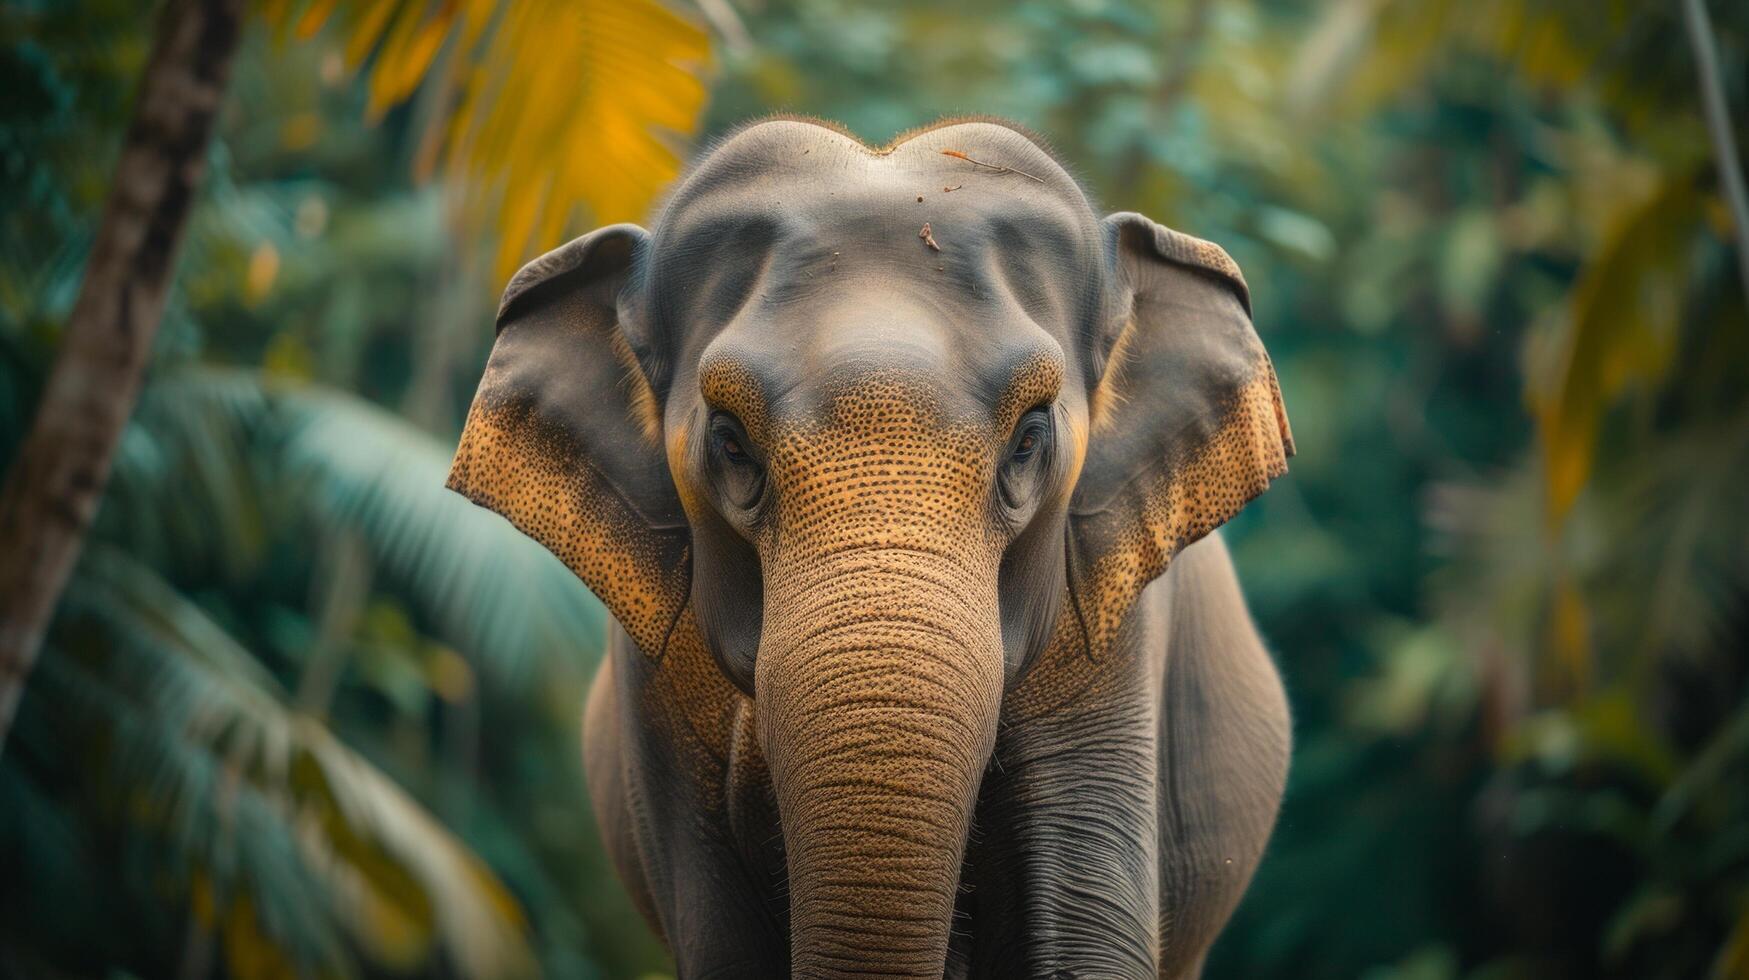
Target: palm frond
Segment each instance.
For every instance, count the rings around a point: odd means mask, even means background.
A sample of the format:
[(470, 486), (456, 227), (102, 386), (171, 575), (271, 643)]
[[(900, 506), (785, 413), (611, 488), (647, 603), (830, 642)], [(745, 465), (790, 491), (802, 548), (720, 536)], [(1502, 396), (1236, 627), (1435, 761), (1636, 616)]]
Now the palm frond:
[(434, 636), (511, 682), (525, 679), (531, 666), (555, 658), (598, 656), (606, 630), (602, 607), (560, 561), (498, 517), (444, 489), (451, 448), (379, 407), (332, 389), (265, 382), (257, 373), (214, 368), (192, 368), (166, 374), (151, 385), (118, 463), (109, 506), (114, 513), (109, 538), (123, 542), (130, 551), (177, 564), (253, 561), (263, 553), (264, 526), (304, 535), (357, 534), (386, 587), (405, 598)]
[(81, 745), (94, 765), (86, 778), (109, 797), (112, 817), (137, 830), (134, 839), (181, 859), (161, 859), (162, 869), (183, 869), (179, 883), (194, 912), (222, 934), (230, 958), (263, 955), (246, 937), (259, 936), (305, 972), (336, 972), (346, 967), (341, 936), (370, 954), (371, 960), (400, 970), (418, 966), (440, 950), (463, 976), (495, 977), (527, 974), (533, 963), (521, 910), (489, 870), (385, 775), (335, 739), (320, 723), (290, 711), (275, 683), (257, 661), (203, 612), (143, 566), (111, 548), (91, 548), (63, 608), (52, 651), (32, 692), (34, 727), (82, 733)]
[(269, 529), (263, 503), (258, 445), (269, 405), (257, 377), (243, 372), (202, 372), (198, 376), (172, 371), (148, 384), (118, 449), (97, 533), (158, 568), (215, 570), (224, 581), (240, 582), (264, 556)]
[[(1330, 100), (1349, 112), (1362, 113), (1398, 96), (1455, 50), (1490, 57), (1532, 87), (1564, 92), (1596, 78), (1620, 36), (1639, 13), (1625, 5), (1564, 0), (1534, 4), (1448, 0), (1343, 0), (1325, 6), (1302, 42), (1293, 74), (1294, 100), (1304, 107)], [(1644, 97), (1627, 86), (1611, 85), (1608, 93), (1624, 107), (1638, 108)]]
[(1681, 432), (1663, 437), (1639, 459), (1620, 463), (1610, 482), (1617, 487), (1609, 527), (1626, 529), (1614, 538), (1610, 564), (1617, 570), (1620, 591), (1604, 604), (1625, 613), (1611, 623), (1611, 632), (1631, 644), (1630, 654), (1690, 657), (1728, 648), (1734, 618), (1742, 614), (1742, 597), (1749, 594), (1749, 517), (1741, 507), (1742, 488), (1749, 479), (1749, 411), (1739, 410), (1717, 420), (1694, 423)]
[(1633, 447), (1630, 455), (1604, 460), (1595, 484), (1571, 509), (1560, 536), (1545, 536), (1545, 489), (1534, 467), (1522, 466), (1486, 485), (1447, 484), (1437, 490), (1430, 519), (1451, 561), (1435, 578), (1442, 620), (1473, 649), (1513, 663), (1516, 670), (1532, 673), (1549, 645), (1548, 628), (1563, 582), (1569, 582), (1582, 604), (1589, 637), (1605, 679), (1664, 658), (1699, 657), (1725, 649), (1749, 584), (1749, 517), (1740, 506), (1741, 487), (1749, 475), (1749, 414), (1739, 411)]
[(496, 233), (496, 271), (505, 279), (526, 256), (557, 244), (581, 207), (598, 223), (636, 219), (680, 168), (671, 140), (694, 132), (707, 95), (699, 74), (710, 56), (708, 37), (702, 29), (656, 0), (525, 0), (512, 4), (491, 0), (387, 0), (369, 5), (313, 2), (273, 4), (267, 13), (277, 25), (308, 38), (331, 20), (340, 22), (346, 53), (355, 64), (369, 62), (369, 111), (375, 116), (408, 99), (429, 77), (441, 88), (448, 163), (470, 189), (464, 215), (476, 234)]
[(1552, 524), (1564, 517), (1593, 471), (1597, 425), (1617, 398), (1634, 386), (1647, 390), (1659, 383), (1676, 347), (1696, 228), (1703, 215), (1701, 198), (1688, 174), (1670, 173), (1643, 199), (1622, 202), (1608, 234), (1574, 286), (1570, 314), (1555, 357), (1530, 386), (1529, 395), (1542, 448)]
[(494, 514), (474, 506), (443, 487), (452, 453), (449, 447), (398, 418), (357, 398), (314, 387), (285, 391), (277, 397), (280, 430), (287, 434), (276, 472), (279, 487), (299, 501), (307, 519), (320, 528), (352, 530), (363, 539), (379, 572), (430, 620), (437, 636), (517, 679), (543, 658), (599, 655), (606, 621), (599, 603), (555, 557)]

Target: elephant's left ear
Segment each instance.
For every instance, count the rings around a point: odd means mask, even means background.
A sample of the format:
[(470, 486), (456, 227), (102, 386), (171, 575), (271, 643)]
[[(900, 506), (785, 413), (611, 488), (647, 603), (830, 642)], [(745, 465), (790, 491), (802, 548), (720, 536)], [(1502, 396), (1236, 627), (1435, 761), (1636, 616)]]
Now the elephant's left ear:
[(654, 400), (621, 315), (619, 301), (639, 262), (648, 235), (635, 225), (617, 225), (594, 231), (529, 263), (509, 282), (499, 308), (496, 339), (457, 449), (447, 485), (481, 506), (494, 510), (565, 562), (602, 601), (647, 655), (658, 656), (687, 598), (690, 533), (660, 445)]
[(1100, 378), (1091, 400), (1092, 421), (1086, 458), (1071, 506), (1079, 596), (1091, 646), (1104, 649), (1144, 587), (1163, 572), (1176, 553), (1224, 523), (1286, 470), (1294, 446), (1274, 370), (1251, 322), (1248, 288), (1236, 264), (1219, 246), (1171, 230), (1135, 213), (1117, 213), (1103, 222), (1118, 311), (1089, 353)]

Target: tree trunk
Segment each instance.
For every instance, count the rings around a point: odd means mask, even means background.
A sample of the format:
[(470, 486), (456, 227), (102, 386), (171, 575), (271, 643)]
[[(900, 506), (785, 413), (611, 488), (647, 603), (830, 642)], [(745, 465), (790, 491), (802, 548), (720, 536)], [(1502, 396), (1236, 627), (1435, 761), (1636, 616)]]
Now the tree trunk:
[(169, 0), (162, 14), (107, 203), (63, 340), (32, 424), (0, 492), (0, 749), (4, 745), (24, 686), (56, 606), (99, 505), (116, 446), (135, 401), (164, 305), (176, 252), (206, 160), (208, 146), (242, 28), (244, 0)]

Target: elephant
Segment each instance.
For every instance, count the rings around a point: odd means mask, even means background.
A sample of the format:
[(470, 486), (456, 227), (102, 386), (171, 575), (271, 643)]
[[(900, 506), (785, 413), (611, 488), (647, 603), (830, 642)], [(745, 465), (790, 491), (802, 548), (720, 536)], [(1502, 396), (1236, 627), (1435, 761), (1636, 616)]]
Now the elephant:
[(447, 484), (545, 546), (575, 572), (611, 613), (609, 644), (583, 709), (584, 770), (599, 831), (618, 875), (684, 977), (1194, 977), (1257, 867), (1284, 794), (1291, 726), (1282, 683), (1251, 619), (1217, 528), (1285, 471), (1294, 446), (1275, 372), (1251, 322), (1249, 287), (1224, 250), (1130, 212), (1104, 216), (1039, 138), (998, 119), (947, 120), (874, 149), (829, 122), (780, 116), (726, 135), (683, 172), (650, 226), (605, 226), (530, 262), (504, 290), (495, 339)]

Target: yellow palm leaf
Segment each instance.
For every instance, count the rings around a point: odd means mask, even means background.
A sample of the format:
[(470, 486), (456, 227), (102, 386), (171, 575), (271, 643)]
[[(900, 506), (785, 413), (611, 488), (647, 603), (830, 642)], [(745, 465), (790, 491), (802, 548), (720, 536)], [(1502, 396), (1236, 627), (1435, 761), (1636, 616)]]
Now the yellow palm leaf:
[(466, 188), (462, 217), (472, 239), (495, 240), (494, 270), (504, 279), (526, 258), (558, 244), (580, 219), (605, 223), (639, 218), (681, 165), (672, 141), (694, 133), (707, 95), (700, 75), (709, 59), (708, 37), (697, 25), (654, 0), (384, 0), (375, 3), (314, 1), (272, 5), (274, 23), (304, 35), (331, 21), (340, 24), (348, 62), (369, 65), (369, 113), (376, 117), (409, 98), (436, 72), (461, 93), (446, 120), (444, 159), (450, 175)]
[(1642, 199), (1624, 201), (1598, 249), (1581, 271), (1555, 357), (1530, 379), (1528, 396), (1544, 459), (1550, 524), (1558, 524), (1571, 507), (1593, 469), (1597, 430), (1605, 412), (1631, 387), (1653, 385), (1664, 377), (1675, 345), (1682, 295), (1689, 269), (1688, 250), (1703, 202), (1689, 173), (1669, 174)]

